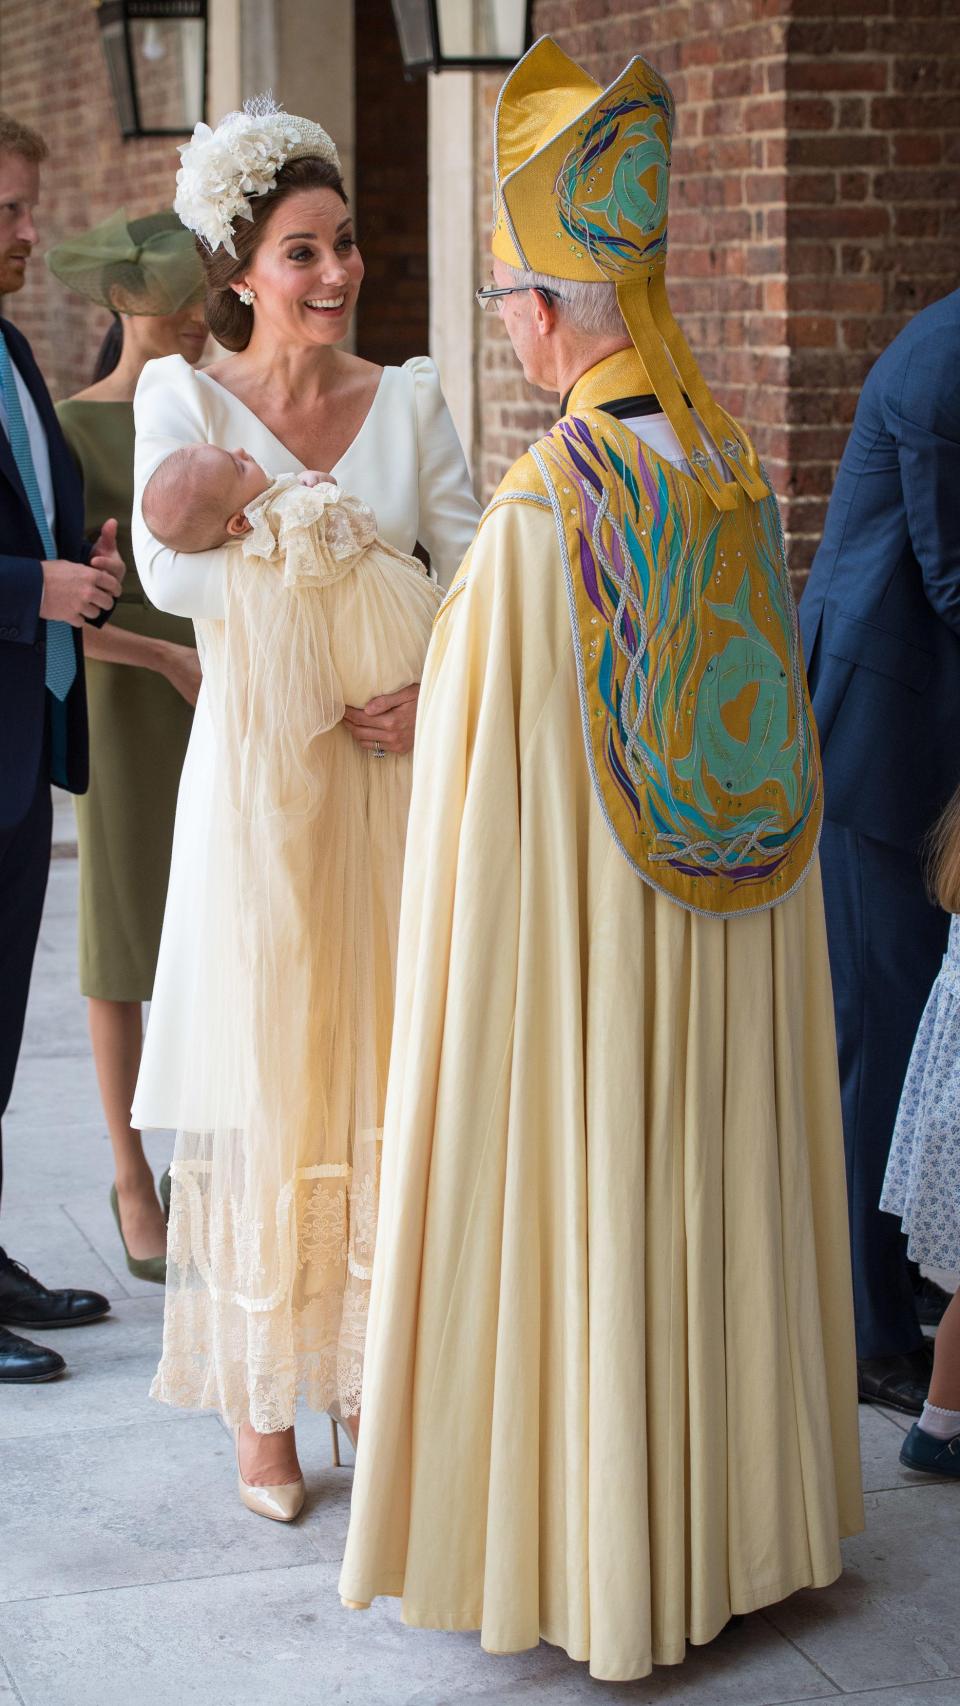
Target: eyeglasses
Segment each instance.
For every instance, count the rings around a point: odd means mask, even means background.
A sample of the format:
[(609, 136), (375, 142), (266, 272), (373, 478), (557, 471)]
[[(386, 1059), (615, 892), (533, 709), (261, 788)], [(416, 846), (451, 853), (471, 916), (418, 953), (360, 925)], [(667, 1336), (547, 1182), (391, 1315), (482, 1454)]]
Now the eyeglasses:
[(534, 284), (526, 286), (502, 287), (493, 286), (478, 288), (475, 293), (476, 301), (482, 312), (501, 311), (501, 299), (511, 294), (535, 291), (543, 298), (547, 306), (551, 307), (555, 302), (565, 300), (558, 293)]

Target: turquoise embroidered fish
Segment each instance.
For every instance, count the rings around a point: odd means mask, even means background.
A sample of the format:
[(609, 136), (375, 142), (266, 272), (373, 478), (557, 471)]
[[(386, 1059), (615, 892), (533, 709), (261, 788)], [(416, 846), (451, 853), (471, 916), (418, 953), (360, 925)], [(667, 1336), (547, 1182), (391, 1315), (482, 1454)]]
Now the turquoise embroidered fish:
[[(669, 153), (659, 133), (663, 121), (658, 113), (630, 125), (621, 133), (621, 142), (630, 136), (644, 139), (626, 147), (618, 159), (608, 193), (601, 199), (580, 202), (581, 212), (595, 214), (606, 220), (613, 230), (622, 234), (624, 222), (646, 232), (656, 230), (666, 218), (669, 184)], [(640, 180), (652, 168), (656, 169), (655, 195), (651, 196)]]
[[(697, 804), (706, 812), (714, 810), (703, 780), (703, 769), (731, 797), (745, 796), (771, 780), (780, 784), (792, 814), (796, 814), (798, 802), (797, 749), (789, 734), (790, 696), (786, 673), (778, 654), (759, 629), (750, 610), (750, 581), (745, 571), (732, 605), (708, 603), (717, 618), (739, 625), (742, 633), (729, 639), (720, 653), (708, 662), (698, 688), (693, 718), (693, 733), (689, 754), (673, 763), (676, 776), (691, 784)], [(725, 708), (752, 686), (757, 691), (745, 740), (732, 735), (723, 716)]]

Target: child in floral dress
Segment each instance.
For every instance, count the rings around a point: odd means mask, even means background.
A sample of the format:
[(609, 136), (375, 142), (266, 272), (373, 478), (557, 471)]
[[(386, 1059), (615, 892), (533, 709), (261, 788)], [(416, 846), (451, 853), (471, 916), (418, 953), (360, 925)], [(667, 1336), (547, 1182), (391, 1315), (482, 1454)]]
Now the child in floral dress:
[[(935, 899), (953, 915), (946, 954), (923, 1015), (908, 1067), (885, 1178), (880, 1208), (900, 1216), (911, 1259), (957, 1273), (960, 1268), (960, 790), (937, 827), (933, 840), (932, 883)], [(932, 1379), (922, 1414), (905, 1439), (899, 1458), (906, 1467), (960, 1479), (960, 1290), (945, 1311), (937, 1333)]]

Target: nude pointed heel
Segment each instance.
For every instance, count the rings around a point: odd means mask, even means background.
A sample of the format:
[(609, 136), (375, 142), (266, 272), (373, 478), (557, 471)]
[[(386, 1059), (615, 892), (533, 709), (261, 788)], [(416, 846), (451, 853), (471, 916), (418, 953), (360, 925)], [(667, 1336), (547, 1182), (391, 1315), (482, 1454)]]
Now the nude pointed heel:
[(301, 1513), (305, 1500), (305, 1483), (302, 1476), (290, 1483), (261, 1486), (246, 1483), (240, 1470), (239, 1461), (239, 1428), (235, 1432), (235, 1446), (237, 1450), (237, 1485), (241, 1502), (253, 1513), (276, 1521), (287, 1523), (292, 1521)]
[(332, 1451), (333, 1465), (338, 1468), (343, 1467), (340, 1451), (338, 1430), (342, 1428), (355, 1453), (357, 1448), (358, 1428), (356, 1436), (352, 1431), (348, 1421), (342, 1415), (338, 1407), (327, 1410), (331, 1426)]

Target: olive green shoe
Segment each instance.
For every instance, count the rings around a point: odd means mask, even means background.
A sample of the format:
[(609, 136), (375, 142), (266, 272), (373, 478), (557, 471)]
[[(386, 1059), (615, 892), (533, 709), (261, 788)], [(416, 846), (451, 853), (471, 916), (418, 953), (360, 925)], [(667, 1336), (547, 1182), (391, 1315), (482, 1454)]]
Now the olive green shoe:
[(162, 1285), (166, 1284), (166, 1258), (161, 1256), (145, 1258), (135, 1258), (129, 1252), (123, 1233), (119, 1210), (118, 1194), (115, 1184), (111, 1186), (110, 1199), (111, 1206), (123, 1246), (128, 1270), (136, 1278)]
[(169, 1166), (160, 1177), (158, 1189), (164, 1211), (165, 1219), (169, 1221), (171, 1198), (171, 1175)]

